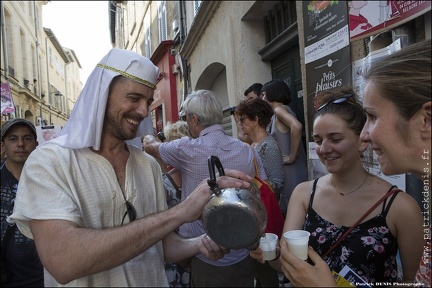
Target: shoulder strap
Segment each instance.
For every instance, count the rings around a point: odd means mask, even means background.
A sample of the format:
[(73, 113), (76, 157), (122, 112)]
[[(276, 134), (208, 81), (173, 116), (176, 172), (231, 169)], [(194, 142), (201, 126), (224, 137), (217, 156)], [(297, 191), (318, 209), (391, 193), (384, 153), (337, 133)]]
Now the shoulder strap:
[(367, 210), (365, 214), (358, 219), (356, 223), (349, 228), (338, 240), (335, 244), (333, 244), (330, 248), (323, 256), (324, 257), (331, 253), (344, 238), (359, 224), (379, 205), (387, 198), (397, 192), (401, 191), (401, 190), (396, 188), (387, 193), (381, 198), (368, 210)]
[[(394, 193), (392, 197), (390, 199), (388, 203), (388, 205), (386, 205), (387, 199), (384, 200), (381, 214), (382, 214), (385, 218), (387, 214), (391, 206), (391, 205), (398, 193)], [(391, 191), (393, 188), (397, 188), (397, 186), (393, 185), (387, 192), (387, 193)], [(400, 189), (399, 193), (401, 191)]]
[(259, 177), (259, 171), (255, 155), (254, 149), (250, 144), (246, 143), (250, 148), (251, 149), (254, 156), (254, 160), (253, 158), (254, 162), (255, 172), (255, 176)]
[(166, 173), (163, 173), (171, 183), (174, 188), (176, 191), (176, 195), (178, 199), (181, 199), (181, 192), (179, 188), (173, 179), (168, 172), (164, 172)]
[(314, 181), (312, 190), (310, 199), (309, 203), (309, 207), (312, 207), (314, 196), (316, 190), (316, 186), (319, 178), (316, 178), (318, 179), (314, 179), (316, 180)]
[(259, 176), (259, 171), (256, 159), (256, 157), (254, 157), (254, 162), (255, 170), (255, 174), (258, 178)]

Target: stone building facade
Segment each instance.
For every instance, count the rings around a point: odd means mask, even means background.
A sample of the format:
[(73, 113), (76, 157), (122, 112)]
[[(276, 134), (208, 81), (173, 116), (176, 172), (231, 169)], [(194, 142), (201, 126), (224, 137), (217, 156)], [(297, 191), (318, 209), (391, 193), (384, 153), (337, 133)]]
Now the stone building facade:
[(1, 19), (2, 23), (1, 40), (1, 85), (7, 85), (13, 99), (15, 111), (11, 113), (2, 114), (2, 122), (8, 119), (19, 117), (28, 119), (37, 126), (54, 125), (62, 127), (65, 123), (82, 88), (79, 75), (79, 69), (81, 65), (75, 52), (71, 49), (62, 47), (54, 33), (51, 29), (42, 27), (43, 5), (49, 5), (49, 1), (1, 1)]
[[(111, 41), (114, 47), (132, 50), (150, 58), (161, 71), (155, 94), (155, 101), (151, 106), (153, 121), (177, 121), (182, 102), (192, 90), (209, 89), (217, 94), (224, 106), (224, 127), (227, 134), (236, 137), (237, 128), (228, 110), (244, 99), (244, 90), (255, 82), (265, 83), (273, 79), (283, 79), (290, 87), (292, 101), (290, 105), (304, 127), (304, 144), (308, 152), (310, 179), (317, 177), (314, 166), (319, 160), (313, 159), (314, 143), (309, 139), (311, 120), (315, 112), (311, 100), (316, 92), (311, 88), (315, 77), (308, 66), (307, 42), (318, 35), (312, 35), (314, 30), (325, 29), (324, 33), (340, 23), (351, 21), (352, 1), (110, 1), (110, 23)], [(353, 63), (366, 57), (373, 51), (385, 47), (399, 39), (402, 47), (431, 37), (431, 1), (364, 1), (363, 5), (377, 5), (377, 11), (368, 11), (363, 13), (380, 13), (377, 18), (385, 18), (385, 22), (364, 33), (362, 37), (351, 37), (351, 31), (344, 47), (336, 49), (344, 55), (343, 63), (330, 60), (322, 65), (343, 64), (344, 70), (339, 72), (344, 80), (334, 79), (333, 84), (352, 85)], [(407, 174), (406, 190), (414, 189), (412, 183)], [(332, 72), (322, 76), (327, 79), (337, 76)], [(327, 6), (323, 8), (315, 5), (320, 2)], [(337, 46), (337, 42), (329, 42), (330, 47)], [(345, 33), (348, 28), (333, 33)], [(313, 28), (311, 33), (305, 29)]]
[[(307, 89), (307, 77), (304, 51), (305, 35), (303, 20), (309, 1), (110, 1), (110, 18), (111, 40), (114, 47), (132, 50), (150, 58), (160, 69), (161, 73), (156, 94), (157, 100), (152, 106), (154, 120), (175, 121), (183, 100), (191, 90), (210, 89), (219, 96), (224, 106), (226, 133), (236, 136), (236, 126), (229, 114), (229, 108), (244, 99), (243, 91), (255, 82), (264, 83), (272, 79), (284, 79), (290, 86), (293, 100), (290, 105), (306, 129), (309, 115), (314, 111), (308, 111), (307, 99), (302, 96), (311, 93)], [(395, 26), (392, 30), (349, 42), (349, 64), (368, 55), (371, 38), (377, 38), (373, 43), (387, 43), (394, 38), (408, 34), (405, 41), (415, 42), (430, 36), (430, 12), (424, 11), (411, 20)], [(349, 5), (345, 3), (339, 6), (347, 19)], [(305, 144), (307, 144), (307, 136), (309, 131), (305, 131)]]

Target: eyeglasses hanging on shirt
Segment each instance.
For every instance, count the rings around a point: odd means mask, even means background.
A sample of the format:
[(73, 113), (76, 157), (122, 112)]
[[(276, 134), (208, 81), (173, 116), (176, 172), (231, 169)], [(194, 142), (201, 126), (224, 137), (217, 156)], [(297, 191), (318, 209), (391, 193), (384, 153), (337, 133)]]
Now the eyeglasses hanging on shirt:
[(124, 221), (127, 215), (129, 216), (129, 222), (133, 222), (135, 220), (137, 215), (135, 207), (128, 201), (126, 199), (125, 204), (126, 202), (126, 208), (127, 210), (124, 215), (122, 219), (122, 221), (121, 225), (125, 224), (124, 223)]

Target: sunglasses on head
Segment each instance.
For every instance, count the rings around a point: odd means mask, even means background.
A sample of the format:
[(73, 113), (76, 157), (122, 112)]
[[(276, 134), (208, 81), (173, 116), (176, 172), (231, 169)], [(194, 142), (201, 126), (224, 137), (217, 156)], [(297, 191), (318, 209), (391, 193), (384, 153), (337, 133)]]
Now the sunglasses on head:
[(135, 207), (128, 201), (127, 200), (125, 201), (127, 210), (124, 215), (122, 219), (122, 223), (120, 224), (124, 225), (123, 224), (127, 214), (129, 217), (129, 222), (132, 222), (137, 219), (136, 218), (137, 215)]
[(343, 103), (349, 99), (349, 98), (353, 96), (353, 94), (348, 94), (344, 96), (336, 99), (331, 99), (327, 102), (319, 107), (317, 111), (319, 111), (321, 110), (329, 104), (339, 104)]

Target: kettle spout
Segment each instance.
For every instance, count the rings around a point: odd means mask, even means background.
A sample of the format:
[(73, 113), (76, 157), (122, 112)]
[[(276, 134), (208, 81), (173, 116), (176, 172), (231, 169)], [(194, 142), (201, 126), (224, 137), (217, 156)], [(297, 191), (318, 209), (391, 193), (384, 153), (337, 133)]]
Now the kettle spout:
[(251, 251), (255, 250), (259, 247), (260, 243), (258, 240), (256, 243), (248, 247), (247, 249)]

